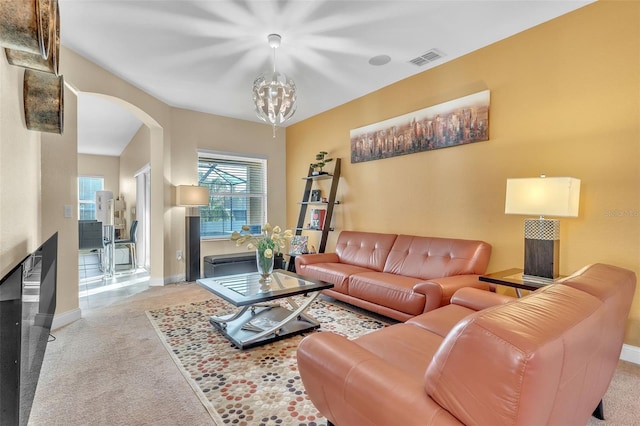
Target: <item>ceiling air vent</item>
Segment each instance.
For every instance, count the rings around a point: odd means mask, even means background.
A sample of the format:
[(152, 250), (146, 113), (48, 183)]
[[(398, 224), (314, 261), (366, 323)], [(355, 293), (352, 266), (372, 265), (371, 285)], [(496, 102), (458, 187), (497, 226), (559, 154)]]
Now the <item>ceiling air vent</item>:
[(431, 49), (424, 54), (409, 61), (409, 62), (414, 64), (418, 66), (422, 66), (428, 63), (436, 61), (442, 58), (444, 54), (436, 49)]

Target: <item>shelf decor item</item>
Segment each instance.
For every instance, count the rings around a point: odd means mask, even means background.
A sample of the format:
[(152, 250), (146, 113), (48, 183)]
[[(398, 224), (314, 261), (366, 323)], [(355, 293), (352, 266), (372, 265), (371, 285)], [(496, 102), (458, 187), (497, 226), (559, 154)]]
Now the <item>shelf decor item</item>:
[(311, 219), (310, 228), (312, 229), (316, 229), (320, 230), (324, 228), (324, 224), (326, 215), (326, 210), (324, 209), (312, 209), (311, 214)]
[(289, 253), (291, 255), (299, 255), (308, 253), (308, 236), (297, 235), (292, 237), (290, 244)]
[(249, 233), (245, 234), (240, 233), (250, 231), (250, 228), (247, 224), (242, 226), (241, 232), (236, 231), (232, 233), (231, 240), (236, 242), (237, 247), (247, 242), (247, 248), (250, 250), (256, 249), (256, 259), (258, 271), (261, 276), (261, 282), (267, 283), (271, 281), (271, 275), (273, 271), (275, 253), (280, 253), (285, 247), (286, 241), (292, 238), (293, 234), (291, 230), (285, 230), (284, 233), (278, 225), (273, 227), (267, 222), (261, 229), (261, 234), (257, 235), (253, 235)]
[[(333, 160), (332, 158), (328, 158), (328, 152), (324, 151), (320, 151), (316, 156), (316, 162), (309, 165), (314, 169), (312, 175), (315, 175), (328, 174), (322, 170), (325, 165)], [(318, 168), (320, 170), (314, 170)]]

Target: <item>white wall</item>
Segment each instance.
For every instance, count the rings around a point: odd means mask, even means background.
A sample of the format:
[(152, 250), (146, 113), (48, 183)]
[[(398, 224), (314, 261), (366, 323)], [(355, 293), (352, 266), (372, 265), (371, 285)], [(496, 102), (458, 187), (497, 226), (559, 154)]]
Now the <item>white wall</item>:
[(104, 190), (112, 191), (116, 198), (120, 193), (120, 182), (119, 178), (120, 162), (120, 158), (112, 156), (78, 154), (78, 176), (104, 177)]
[(4, 54), (0, 54), (0, 272), (2, 276), (29, 253), (37, 248), (41, 243), (40, 222), (40, 133), (27, 130), (24, 121), (22, 92), (24, 69), (8, 65)]
[[(285, 131), (279, 130), (274, 139), (271, 127), (263, 124), (217, 116), (180, 109), (171, 109), (173, 138), (180, 141), (172, 145), (171, 154), (171, 163), (174, 185), (197, 184), (197, 151), (203, 149), (242, 155), (252, 155), (267, 159), (267, 178), (268, 190), (267, 213), (268, 220), (275, 225), (285, 226), (286, 212), (286, 170)], [(201, 261), (206, 255), (246, 251), (246, 247), (238, 247), (230, 240), (203, 240), (201, 244)], [(173, 226), (178, 237), (175, 247), (184, 251), (184, 207), (174, 207), (175, 212)], [(178, 262), (174, 252), (171, 260), (174, 273), (184, 272), (184, 260)]]
[[(63, 47), (61, 53), (61, 69), (68, 87), (65, 91), (65, 129), (63, 135), (43, 134), (42, 175), (43, 195), (41, 209), (43, 213), (42, 226), (43, 234), (58, 229), (61, 255), (59, 259), (58, 314), (72, 319), (78, 317), (77, 226), (77, 214), (72, 218), (63, 218), (64, 205), (71, 204), (73, 212), (77, 212), (77, 187), (78, 165), (77, 142), (77, 93), (84, 92), (107, 97), (129, 110), (145, 124), (139, 135), (148, 141), (148, 153), (131, 153), (126, 156), (127, 170), (140, 162), (151, 164), (151, 284), (162, 284), (176, 281), (184, 275), (184, 263), (177, 260), (175, 254), (177, 250), (184, 250), (184, 208), (174, 206), (173, 188), (177, 185), (196, 183), (197, 149), (204, 148), (240, 153), (254, 153), (269, 158), (268, 175), (270, 195), (268, 207), (270, 220), (274, 223), (285, 224), (285, 150), (284, 131), (274, 139), (269, 126), (260, 124), (172, 108)], [(11, 105), (11, 98), (3, 96), (5, 90), (11, 91), (16, 97), (22, 92), (21, 83), (14, 74), (5, 84), (3, 79), (2, 114), (5, 110), (5, 102)], [(203, 256), (208, 253), (240, 250), (228, 242), (203, 244)], [(26, 207), (35, 212), (33, 221), (37, 223), (37, 197)], [(127, 186), (128, 178), (120, 172), (120, 192)], [(28, 140), (28, 133), (19, 125), (13, 129)], [(16, 237), (28, 235), (23, 228), (12, 234)], [(20, 114), (16, 112), (9, 119), (13, 124)], [(17, 193), (10, 193), (7, 199), (17, 199)], [(5, 140), (3, 136), (2, 147), (4, 154)], [(3, 217), (2, 232), (6, 228)], [(38, 176), (33, 179), (39, 183)]]

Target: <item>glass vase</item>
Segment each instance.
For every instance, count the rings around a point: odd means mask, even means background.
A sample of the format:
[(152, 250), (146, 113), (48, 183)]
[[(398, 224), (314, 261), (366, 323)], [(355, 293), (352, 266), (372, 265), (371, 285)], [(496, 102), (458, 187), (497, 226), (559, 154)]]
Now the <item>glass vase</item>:
[(261, 282), (269, 283), (272, 279), (271, 275), (273, 271), (274, 263), (274, 256), (268, 257), (265, 256), (264, 251), (256, 250), (256, 256), (257, 268), (258, 272), (261, 276)]

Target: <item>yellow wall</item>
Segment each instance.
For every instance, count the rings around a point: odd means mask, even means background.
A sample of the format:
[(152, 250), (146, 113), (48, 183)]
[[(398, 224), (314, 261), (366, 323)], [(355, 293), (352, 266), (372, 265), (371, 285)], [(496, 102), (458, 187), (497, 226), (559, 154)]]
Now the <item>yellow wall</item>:
[[(589, 263), (606, 262), (640, 272), (640, 122), (640, 2), (599, 2), (390, 86), (287, 128), (287, 224), (295, 225), (304, 182), (294, 177), (304, 176), (317, 151), (322, 149), (343, 160), (339, 198), (345, 203), (337, 208), (336, 230), (343, 229), (482, 239), (494, 246), (489, 271), (521, 266), (523, 259), (523, 216), (504, 215), (505, 186), (507, 177), (530, 177), (545, 173), (549, 176), (573, 176), (582, 180), (579, 218), (561, 219), (560, 273), (567, 274)], [(351, 165), (349, 130), (487, 89), (491, 90), (490, 141)], [(640, 347), (640, 291), (637, 291), (628, 325), (626, 342)], [(333, 233), (328, 248), (334, 244), (337, 233)]]

